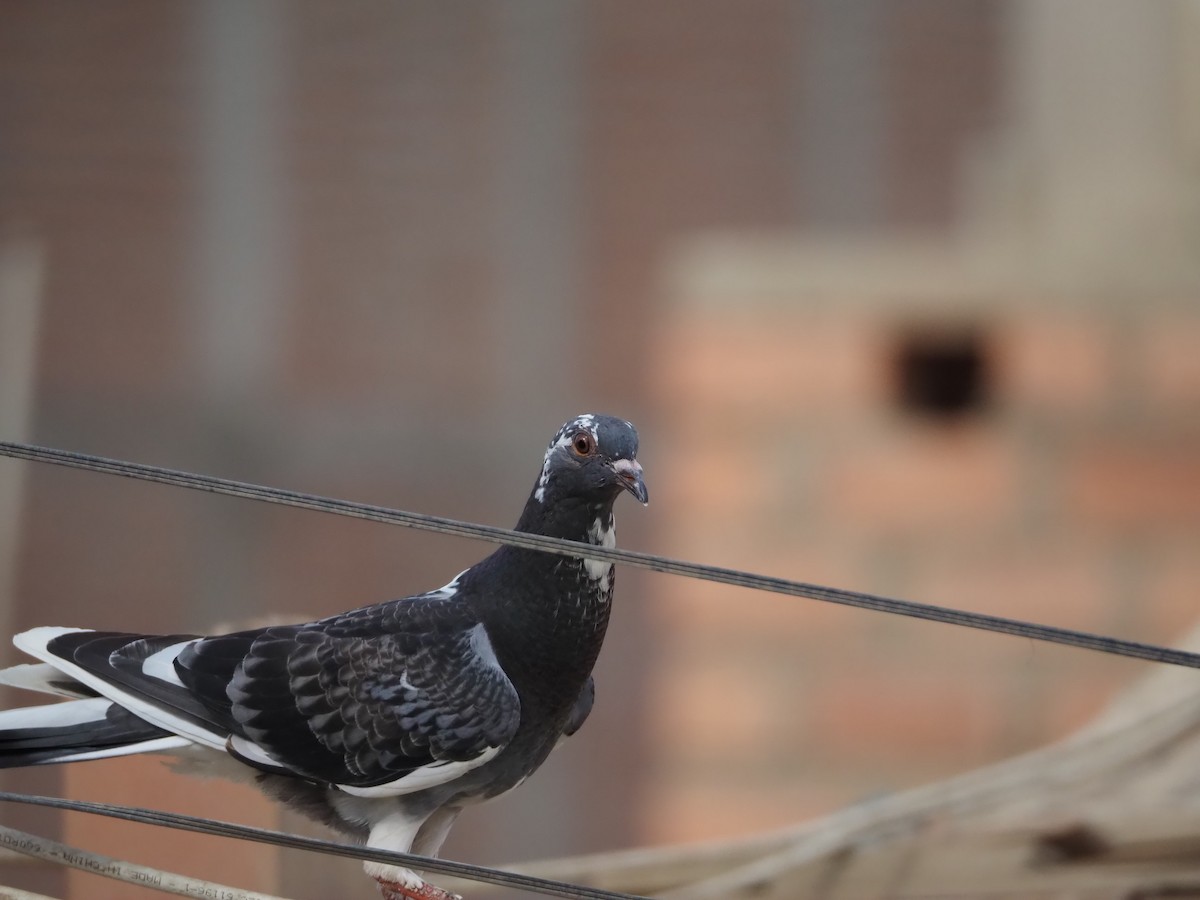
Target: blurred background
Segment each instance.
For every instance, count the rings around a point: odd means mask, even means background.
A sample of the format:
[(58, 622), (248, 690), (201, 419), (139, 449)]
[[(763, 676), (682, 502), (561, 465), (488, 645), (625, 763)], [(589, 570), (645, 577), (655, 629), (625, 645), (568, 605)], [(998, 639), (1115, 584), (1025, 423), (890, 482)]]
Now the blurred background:
[[(652, 505), (619, 504), (622, 547), (1154, 642), (1169, 642), (1194, 622), (1200, 586), (1200, 10), (1196, 2), (913, 0), (430, 3), (20, 2), (0, 2), (0, 436), (499, 525), (514, 523), (553, 430), (578, 411), (611, 411), (638, 423)], [(748, 835), (981, 765), (1058, 739), (1087, 720), (1143, 666), (1086, 652), (624, 570), (590, 723), (520, 791), (463, 815), (444, 854), (480, 863)], [(437, 586), (490, 549), (484, 545), (81, 473), (0, 460), (0, 623), (5, 633), (43, 623), (175, 633), (308, 618)], [(2, 818), (104, 852), (298, 898), (372, 895), (357, 865), (81, 818), (8, 810)], [(242, 787), (182, 779), (148, 758), (6, 774), (3, 787), (155, 807), (321, 834)], [(94, 899), (136, 896), (128, 887), (28, 864), (7, 864), (4, 882)]]

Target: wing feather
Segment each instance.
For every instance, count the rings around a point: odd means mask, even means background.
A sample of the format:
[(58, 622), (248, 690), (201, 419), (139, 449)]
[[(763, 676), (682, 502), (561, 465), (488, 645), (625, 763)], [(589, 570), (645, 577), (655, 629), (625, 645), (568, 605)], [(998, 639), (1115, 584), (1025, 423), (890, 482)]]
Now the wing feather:
[(449, 779), (492, 758), (517, 730), (521, 710), (516, 690), (497, 663), (481, 626), (468, 616), (466, 607), (441, 596), (399, 601), (302, 626), (276, 627), (196, 643), (182, 652), (177, 663), (182, 682), (196, 691), (209, 682), (226, 685), (223, 698), (206, 695), (206, 701), (239, 740), (231, 748), (246, 762), (276, 769), (283, 767), (311, 780), (362, 790), (375, 789), (393, 793)]
[(95, 691), (160, 729), (228, 752), (249, 765), (340, 787), (363, 796), (403, 793), (450, 780), (494, 757), (516, 732), (521, 716), (517, 692), (496, 660), (483, 626), (472, 617), (468, 605), (454, 600), (454, 590), (446, 590), (364, 609), (304, 625), (272, 627), (207, 638), (190, 635), (151, 636), (66, 629), (37, 629), (19, 637), (18, 645), (80, 683), (80, 693)]

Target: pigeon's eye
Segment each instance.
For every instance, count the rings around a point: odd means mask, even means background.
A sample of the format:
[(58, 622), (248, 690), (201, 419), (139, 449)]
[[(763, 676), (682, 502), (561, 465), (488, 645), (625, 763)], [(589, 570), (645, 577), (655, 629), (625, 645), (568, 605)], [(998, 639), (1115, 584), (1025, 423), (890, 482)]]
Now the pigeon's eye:
[(592, 455), (596, 448), (596, 442), (594, 437), (588, 432), (582, 431), (573, 438), (571, 444), (572, 450), (579, 456), (586, 457)]

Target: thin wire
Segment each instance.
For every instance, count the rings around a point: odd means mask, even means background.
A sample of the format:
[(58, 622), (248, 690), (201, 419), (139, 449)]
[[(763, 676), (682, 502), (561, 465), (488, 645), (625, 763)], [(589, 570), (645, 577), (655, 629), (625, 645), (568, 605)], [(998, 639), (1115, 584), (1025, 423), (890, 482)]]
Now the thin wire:
[(636, 895), (618, 892), (459, 862), (288, 834), (271, 830), (156, 810), (0, 791), (0, 801), (78, 812), (204, 834), (411, 868), (574, 900), (646, 900)]
[(207, 492), (255, 500), (574, 557), (601, 560), (664, 573), (954, 625), (1160, 663), (1200, 669), (1200, 654), (1107, 636), (985, 614), (806, 583), (622, 549), (587, 545), (584, 551), (578, 542), (333, 498), (15, 442), (0, 442), (0, 456), (94, 471)]
[[(88, 873), (163, 892), (202, 900), (219, 897), (223, 900), (285, 900), (279, 897), (247, 890), (133, 863), (107, 856), (93, 853), (47, 838), (0, 825), (0, 846), (34, 858), (71, 867)], [(0, 887), (0, 897), (17, 897), (24, 896), (6, 887)]]

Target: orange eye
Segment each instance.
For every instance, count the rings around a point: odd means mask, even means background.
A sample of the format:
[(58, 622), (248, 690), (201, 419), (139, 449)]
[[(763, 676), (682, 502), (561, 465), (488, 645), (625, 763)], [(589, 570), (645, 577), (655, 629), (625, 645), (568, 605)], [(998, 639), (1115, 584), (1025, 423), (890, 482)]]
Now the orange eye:
[(579, 456), (589, 456), (596, 450), (596, 443), (594, 438), (589, 432), (581, 431), (572, 439), (571, 446), (573, 451)]

